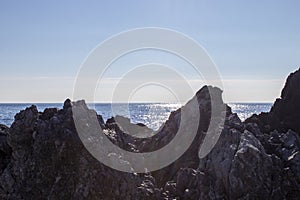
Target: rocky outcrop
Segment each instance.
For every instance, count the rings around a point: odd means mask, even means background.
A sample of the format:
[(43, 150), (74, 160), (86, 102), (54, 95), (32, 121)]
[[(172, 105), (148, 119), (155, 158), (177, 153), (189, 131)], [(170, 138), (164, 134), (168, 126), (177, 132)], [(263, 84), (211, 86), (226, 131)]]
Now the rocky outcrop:
[[(12, 152), (10, 161), (2, 173), (0, 179), (0, 191), (1, 199), (137, 199), (140, 194), (146, 193), (147, 189), (142, 184), (147, 181), (150, 182), (153, 180), (144, 175), (124, 173), (113, 170), (105, 166), (92, 157), (84, 147), (76, 132), (73, 121), (71, 107), (66, 100), (63, 110), (51, 109), (46, 109), (43, 113), (39, 113), (36, 107), (32, 106), (17, 114), (7, 136), (7, 140)], [(152, 195), (155, 195), (154, 190)]]
[[(281, 199), (298, 199), (300, 192), (300, 184), (299, 174), (300, 170), (299, 163), (299, 135), (292, 131), (285, 133), (280, 133), (276, 131), (271, 134), (261, 132), (257, 124), (245, 124), (241, 123), (236, 114), (231, 114), (228, 118), (218, 142), (212, 151), (204, 158), (200, 159), (198, 168), (181, 168), (176, 174), (178, 177), (168, 182), (164, 188), (164, 194), (173, 198), (184, 199)], [(276, 143), (271, 142), (275, 139)]]
[(269, 113), (263, 113), (259, 115), (254, 115), (245, 121), (249, 123), (250, 122), (257, 123), (264, 132), (270, 132), (274, 130), (278, 130), (282, 132), (286, 132), (290, 129), (300, 134), (300, 102), (300, 69), (295, 72), (290, 74), (287, 79), (284, 87), (281, 93), (281, 97), (276, 100)]
[(4, 125), (0, 125), (0, 173), (1, 175), (3, 171), (7, 166), (11, 158), (11, 147), (8, 145), (7, 140), (9, 129), (8, 127)]
[[(282, 92), (281, 98), (276, 101), (270, 112), (252, 116), (243, 123), (231, 109), (223, 103), (220, 89), (209, 86), (203, 87), (188, 104), (176, 111), (172, 112), (169, 118), (159, 130), (153, 133), (150, 129), (141, 124), (131, 124), (129, 120), (123, 117), (112, 118), (104, 122), (103, 118), (87, 107), (84, 101), (73, 102), (66, 100), (62, 109), (49, 108), (40, 113), (34, 105), (17, 114), (11, 128), (0, 125), (0, 199), (7, 199), (298, 199), (300, 195), (300, 139), (299, 135), (300, 103), (299, 98), (300, 72), (298, 71), (290, 75)], [(185, 152), (173, 163), (159, 170), (149, 173), (134, 173), (134, 163), (127, 162), (121, 155), (110, 154), (106, 157), (113, 162), (119, 162), (126, 167), (133, 169), (132, 173), (121, 172), (110, 168), (101, 163), (90, 154), (82, 143), (75, 126), (72, 110), (75, 107), (81, 108), (85, 116), (82, 120), (84, 129), (90, 128), (89, 115), (96, 115), (96, 119), (108, 139), (123, 149), (132, 152), (150, 152), (161, 148), (170, 143), (184, 122), (185, 137), (189, 137), (189, 125), (197, 124), (195, 138)], [(214, 135), (209, 128), (212, 123), (219, 122), (222, 114), (226, 120), (218, 126), (221, 134), (214, 147), (206, 156), (201, 156), (200, 148), (204, 145), (205, 138), (209, 137), (213, 140)], [(199, 112), (201, 117), (196, 119), (194, 112)], [(144, 139), (145, 134), (154, 135)], [(181, 117), (188, 112), (187, 118)], [(217, 112), (212, 112), (212, 106)], [(197, 102), (196, 108), (193, 102)]]

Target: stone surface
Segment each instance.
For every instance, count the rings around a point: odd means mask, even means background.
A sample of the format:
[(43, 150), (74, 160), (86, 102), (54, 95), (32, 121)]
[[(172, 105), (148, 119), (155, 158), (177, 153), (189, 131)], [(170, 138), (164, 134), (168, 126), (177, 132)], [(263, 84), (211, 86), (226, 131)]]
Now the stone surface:
[[(17, 114), (15, 121), (9, 130), (7, 140), (12, 151), (10, 160), (0, 177), (0, 198), (3, 199), (136, 199), (142, 193), (144, 188), (147, 190), (142, 184), (145, 179), (143, 175), (124, 173), (113, 170), (103, 165), (90, 155), (84, 147), (76, 132), (72, 118), (72, 112), (71, 107), (65, 105), (63, 110), (58, 111), (46, 109), (43, 113), (39, 113), (34, 105)], [(1, 148), (4, 143), (1, 137)]]
[(8, 135), (9, 131), (9, 129), (8, 127), (4, 125), (0, 125), (0, 171), (1, 175), (3, 171), (7, 166), (11, 158), (11, 147), (8, 145), (7, 140)]
[[(198, 103), (196, 107), (190, 102), (182, 108), (172, 112), (169, 118), (159, 130), (154, 133), (143, 124), (131, 124), (129, 119), (122, 117), (112, 118), (104, 122), (103, 117), (88, 109), (84, 101), (71, 102), (68, 98), (61, 110), (49, 108), (40, 113), (34, 105), (18, 113), (11, 127), (0, 125), (0, 199), (156, 199), (298, 199), (300, 195), (300, 138), (299, 119), (300, 109), (299, 89), (300, 72), (298, 71), (289, 76), (280, 98), (275, 103), (270, 112), (252, 116), (243, 123), (231, 109), (223, 103), (221, 96), (222, 90), (207, 85), (197, 92), (194, 98)], [(72, 110), (74, 106), (81, 109), (82, 128), (86, 130), (94, 127), (89, 122), (94, 116), (107, 138), (122, 149), (133, 152), (148, 152), (156, 150), (168, 144), (175, 136), (183, 121), (188, 126), (194, 123), (198, 124), (196, 136), (191, 145), (179, 159), (165, 168), (149, 173), (126, 173), (109, 168), (94, 158), (87, 150), (81, 141), (75, 126)], [(219, 112), (213, 117), (211, 110), (213, 100), (216, 109), (221, 112), (224, 107), (225, 124), (220, 127), (222, 131), (219, 139), (210, 153), (206, 156), (200, 159), (199, 150), (207, 134), (208, 128), (213, 119), (217, 121)], [(112, 162), (117, 162), (132, 170), (132, 164), (123, 159), (121, 155), (111, 153), (106, 157)], [(138, 138), (139, 134), (154, 134), (148, 138)], [(201, 117), (197, 122), (194, 113), (200, 111)], [(189, 113), (188, 118), (182, 119), (182, 112)], [(118, 120), (127, 126), (119, 126)], [(184, 129), (188, 137), (190, 129)]]
[(290, 129), (300, 133), (300, 74), (300, 68), (298, 70), (290, 74), (287, 79), (284, 87), (281, 93), (281, 97), (276, 100), (269, 113), (263, 113), (259, 115), (255, 115), (246, 120), (246, 122), (250, 122), (257, 123), (264, 132), (270, 132), (274, 130), (278, 130), (282, 132), (286, 132)]

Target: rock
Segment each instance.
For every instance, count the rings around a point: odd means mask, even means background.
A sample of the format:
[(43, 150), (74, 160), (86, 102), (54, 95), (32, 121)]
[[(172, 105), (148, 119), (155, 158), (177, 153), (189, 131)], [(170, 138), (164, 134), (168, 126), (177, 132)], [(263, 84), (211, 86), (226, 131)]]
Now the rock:
[(230, 195), (229, 195), (231, 199), (242, 199), (247, 197), (251, 199), (262, 198), (268, 198), (271, 191), (272, 181), (271, 182), (272, 164), (272, 160), (270, 156), (266, 154), (263, 147), (257, 138), (255, 138), (253, 134), (247, 131), (245, 131), (241, 136), (239, 144), (238, 149), (233, 158), (228, 176), (229, 180)]
[[(84, 147), (76, 131), (72, 118), (71, 112), (62, 112), (51, 109), (46, 109), (43, 113), (39, 113), (34, 105), (16, 115), (15, 121), (9, 130), (9, 134), (5, 135), (12, 152), (9, 162), (3, 165), (4, 170), (1, 174), (0, 179), (0, 193), (1, 199), (107, 199), (135, 199), (140, 195), (139, 191), (146, 189), (140, 185), (145, 180), (143, 175), (125, 173), (117, 171), (105, 166), (95, 159), (90, 154)], [(2, 135), (8, 128), (1, 126), (0, 147), (5, 147), (5, 137), (2, 141)], [(81, 102), (78, 105), (86, 109), (88, 108)], [(6, 150), (9, 157), (9, 149), (3, 148), (0, 150)], [(155, 184), (151, 186), (155, 189)], [(140, 190), (136, 190), (141, 186)]]
[[(180, 128), (191, 132), (191, 127), (196, 126), (196, 134), (194, 139), (189, 147), (181, 157), (169, 166), (157, 171), (152, 174), (156, 179), (157, 184), (161, 187), (163, 187), (167, 181), (174, 181), (177, 173), (181, 168), (191, 168), (196, 169), (199, 164), (199, 155), (200, 144), (202, 143), (211, 120), (211, 98), (217, 99), (214, 105), (217, 108), (224, 108), (226, 111), (226, 106), (221, 99), (221, 95), (222, 91), (218, 88), (213, 87), (209, 86), (205, 86), (197, 92), (195, 98), (188, 102), (185, 106), (178, 110), (174, 112), (172, 112), (169, 118), (161, 129), (151, 138), (147, 139), (140, 143), (144, 145), (142, 146), (137, 145), (137, 149), (142, 149), (143, 152), (147, 152), (155, 150), (164, 146), (170, 142), (174, 138), (180, 127)], [(196, 121), (197, 118), (193, 116), (195, 112), (200, 114), (200, 118)], [(182, 118), (183, 113), (188, 113), (188, 119)], [(186, 134), (184, 140), (190, 136)], [(196, 98), (196, 103), (192, 101)], [(228, 113), (231, 112), (227, 109)]]
[(40, 119), (45, 120), (49, 120), (58, 112), (57, 108), (46, 108), (42, 114), (41, 113)]
[(259, 115), (255, 115), (246, 120), (246, 122), (253, 122), (258, 124), (264, 132), (269, 132), (276, 129), (282, 132), (286, 132), (290, 129), (296, 131), (294, 132), (300, 133), (300, 103), (299, 105), (300, 99), (300, 68), (295, 72), (290, 74), (287, 79), (284, 87), (281, 93), (281, 97), (276, 100), (269, 113), (263, 113)]
[(0, 125), (0, 175), (7, 166), (11, 158), (11, 148), (8, 144), (7, 142), (7, 138), (9, 133), (9, 129), (8, 127), (4, 125)]
[[(170, 114), (169, 118), (158, 131), (154, 132), (142, 124), (132, 124), (129, 119), (119, 116), (114, 117), (104, 122), (103, 118), (94, 111), (89, 109), (83, 100), (75, 102), (66, 99), (62, 110), (50, 108), (38, 113), (36, 106), (32, 106), (18, 113), (15, 117), (15, 121), (10, 128), (0, 124), (0, 199), (190, 199), (298, 199), (300, 195), (300, 132), (299, 125), (300, 113), (299, 84), (299, 70), (289, 76), (280, 98), (275, 103), (270, 112), (252, 116), (243, 123), (231, 109), (223, 103), (220, 89), (209, 86), (202, 87), (186, 105)], [(83, 144), (77, 130), (91, 130), (94, 134), (98, 134), (95, 128), (101, 127), (105, 136), (101, 136), (95, 145), (103, 145), (103, 137), (107, 137), (111, 142), (125, 150), (137, 153), (155, 151), (165, 146), (175, 137), (178, 130), (183, 130), (183, 140), (191, 136), (191, 129), (192, 125), (196, 125), (195, 138), (180, 158), (166, 167), (150, 173), (134, 173), (134, 162), (130, 163), (121, 155), (112, 152), (104, 155), (112, 162), (132, 171), (132, 173), (122, 172), (109, 168), (94, 158), (87, 150)], [(207, 137), (213, 148), (206, 156), (202, 156), (201, 150)], [(80, 127), (75, 128), (74, 119), (80, 121)], [(74, 108), (80, 110), (79, 114), (74, 117)], [(225, 116), (225, 124), (220, 123), (221, 116)], [(100, 126), (91, 123), (91, 118), (95, 120)], [(213, 130), (209, 129), (212, 124), (216, 125)], [(217, 130), (221, 130), (219, 135), (215, 135)], [(214, 136), (219, 136), (218, 140), (214, 140)], [(183, 148), (179, 144), (175, 149)], [(197, 112), (201, 117), (197, 119)], [(146, 138), (137, 136), (150, 136)], [(85, 138), (92, 141), (93, 138)], [(211, 110), (212, 106), (216, 113)]]
[(201, 190), (200, 186), (201, 180), (200, 181), (202, 175), (199, 171), (189, 168), (183, 168), (177, 173), (176, 186), (176, 191), (178, 195), (179, 198), (184, 199), (199, 199), (200, 196)]
[(66, 99), (63, 105), (63, 109), (66, 110), (69, 108), (71, 108), (72, 104), (71, 100), (70, 99)]
[(112, 121), (119, 127), (121, 131), (130, 135), (134, 137), (140, 138), (144, 138), (153, 136), (155, 134), (153, 130), (149, 128), (146, 125), (142, 124), (142, 126), (139, 122), (139, 124), (134, 124), (129, 121), (131, 120), (127, 118), (122, 116), (116, 115), (118, 116), (114, 117)]

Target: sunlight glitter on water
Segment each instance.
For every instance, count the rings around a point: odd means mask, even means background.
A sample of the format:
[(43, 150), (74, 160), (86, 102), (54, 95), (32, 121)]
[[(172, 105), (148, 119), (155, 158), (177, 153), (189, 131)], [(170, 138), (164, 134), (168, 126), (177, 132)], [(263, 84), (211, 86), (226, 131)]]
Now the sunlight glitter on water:
[[(114, 108), (112, 113), (112, 104), (104, 103), (97, 103), (94, 107), (98, 114), (102, 115), (105, 121), (109, 118), (116, 115), (120, 115), (125, 116), (130, 118), (132, 123), (142, 123), (155, 130), (158, 130), (161, 125), (167, 120), (171, 112), (176, 110), (182, 106), (181, 104), (152, 103), (141, 103), (119, 104), (114, 104)], [(229, 103), (228, 105), (232, 108), (232, 112), (237, 113), (241, 120), (243, 121), (254, 113), (258, 114), (261, 112), (268, 112), (273, 104), (270, 103)], [(15, 114), (22, 110), (31, 105), (32, 104), (0, 104), (0, 124), (4, 124), (10, 126), (14, 119)], [(62, 104), (37, 104), (38, 111), (43, 111), (45, 108), (52, 107), (62, 108)]]
[(259, 114), (262, 112), (269, 112), (271, 108), (272, 104), (270, 103), (229, 103), (228, 105), (232, 108), (232, 112), (238, 114), (239, 118), (243, 121), (248, 118), (252, 115), (255, 114)]

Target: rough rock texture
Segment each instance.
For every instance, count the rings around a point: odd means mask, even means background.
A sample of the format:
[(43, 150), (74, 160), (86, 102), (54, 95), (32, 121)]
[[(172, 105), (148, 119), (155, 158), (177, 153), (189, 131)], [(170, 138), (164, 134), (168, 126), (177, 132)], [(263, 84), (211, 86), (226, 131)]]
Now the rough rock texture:
[[(206, 86), (199, 90), (193, 99), (198, 101), (198, 107), (193, 107), (190, 101), (182, 108), (172, 113), (163, 126), (151, 138), (139, 138), (134, 136), (139, 135), (141, 130), (147, 130), (141, 134), (148, 133), (149, 129), (141, 124), (134, 125), (124, 118), (112, 118), (104, 122), (101, 116), (97, 114), (97, 120), (103, 131), (110, 140), (121, 148), (133, 152), (148, 152), (159, 149), (169, 143), (175, 136), (180, 125), (182, 113), (186, 110), (190, 115), (186, 122), (196, 122), (192, 111), (199, 111), (201, 116), (195, 138), (191, 145), (179, 159), (165, 168), (149, 173), (125, 173), (110, 168), (97, 161), (84, 147), (75, 128), (72, 112), (72, 107), (76, 106), (81, 108), (86, 117), (82, 119), (86, 128), (90, 126), (88, 115), (96, 112), (88, 109), (84, 101), (73, 102), (66, 100), (62, 109), (46, 109), (39, 113), (36, 107), (32, 106), (17, 114), (14, 122), (10, 128), (0, 125), (0, 199), (299, 199), (300, 193), (300, 109), (300, 72), (298, 71), (290, 75), (282, 92), (281, 98), (276, 101), (270, 112), (252, 116), (243, 123), (222, 101), (220, 89)], [(224, 126), (220, 127), (222, 131), (220, 137), (215, 146), (209, 154), (203, 158), (199, 159), (199, 149), (208, 133), (207, 132), (212, 119), (218, 120), (218, 116), (213, 116), (211, 111), (212, 99), (218, 111), (226, 116)], [(119, 162), (127, 167), (132, 169), (132, 163), (127, 162), (117, 155), (106, 155), (114, 162)], [(128, 124), (127, 128), (121, 127), (117, 124), (120, 120)]]
[(71, 112), (71, 108), (67, 100), (63, 109), (58, 111), (57, 109), (46, 109), (43, 113), (39, 113), (36, 107), (32, 106), (21, 112), (15, 116), (15, 121), (10, 128), (7, 140), (12, 151), (10, 162), (8, 164), (1, 175), (0, 180), (0, 198), (3, 199), (137, 199), (139, 195), (145, 193), (143, 183), (147, 181), (151, 183), (152, 180), (143, 175), (124, 173), (113, 170), (103, 165), (91, 156), (83, 146), (75, 130)]
[(8, 144), (7, 142), (7, 138), (9, 130), (9, 128), (8, 127), (4, 125), (0, 125), (0, 173), (1, 175), (4, 169), (5, 169), (11, 158), (11, 148)]

